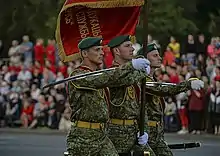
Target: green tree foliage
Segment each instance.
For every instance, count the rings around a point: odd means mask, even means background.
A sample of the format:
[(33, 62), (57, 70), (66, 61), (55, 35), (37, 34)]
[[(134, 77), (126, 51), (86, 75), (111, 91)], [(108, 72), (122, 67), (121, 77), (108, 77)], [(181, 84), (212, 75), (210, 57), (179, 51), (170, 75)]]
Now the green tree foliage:
[(14, 38), (22, 36), (24, 34), (31, 34), (31, 36), (36, 37), (41, 37), (46, 38), (53, 37), (56, 24), (56, 16), (58, 15), (60, 7), (63, 2), (62, 1), (54, 0), (2, 0), (4, 1), (0, 1), (0, 8), (1, 12), (0, 17), (0, 31), (1, 29), (0, 37), (4, 39), (10, 38)]
[[(198, 29), (194, 22), (184, 17), (184, 8), (179, 5), (176, 0), (165, 0), (167, 1), (161, 0), (152, 0), (152, 3), (150, 11), (149, 20), (148, 18), (149, 24), (149, 33), (153, 35), (156, 38), (160, 40), (164, 40), (168, 37), (172, 35), (177, 36), (183, 36), (188, 34), (189, 33), (193, 33), (197, 31)], [(142, 38), (143, 30), (143, 18), (139, 18), (141, 19), (140, 24), (137, 28), (137, 38), (141, 41), (142, 41), (141, 36)], [(143, 10), (141, 15), (142, 17), (143, 15)]]

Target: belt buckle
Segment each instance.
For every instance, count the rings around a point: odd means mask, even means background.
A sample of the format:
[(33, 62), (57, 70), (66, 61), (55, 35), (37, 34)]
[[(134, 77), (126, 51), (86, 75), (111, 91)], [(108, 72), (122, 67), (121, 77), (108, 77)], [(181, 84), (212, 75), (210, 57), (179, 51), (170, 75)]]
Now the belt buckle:
[(99, 123), (100, 125), (100, 130), (104, 130), (105, 125), (103, 124), (105, 123)]
[(137, 124), (137, 120), (133, 120), (133, 124), (136, 125)]
[(161, 124), (161, 122), (157, 122), (157, 123), (158, 128)]

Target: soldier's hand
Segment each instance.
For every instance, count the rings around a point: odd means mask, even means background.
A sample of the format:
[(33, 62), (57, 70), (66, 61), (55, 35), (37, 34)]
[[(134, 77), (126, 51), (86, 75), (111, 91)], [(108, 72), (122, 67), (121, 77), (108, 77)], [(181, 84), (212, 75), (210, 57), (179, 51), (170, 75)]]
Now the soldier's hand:
[(140, 133), (138, 133), (138, 144), (141, 145), (146, 145), (148, 141), (148, 135), (145, 131), (144, 134), (145, 135), (140, 136)]
[(191, 88), (194, 90), (199, 90), (203, 88), (204, 88), (204, 82), (198, 79), (194, 79), (190, 80), (189, 78), (191, 84)]
[(132, 59), (132, 66), (137, 70), (141, 70), (146, 72), (146, 67), (147, 69), (150, 65), (150, 61), (144, 58), (139, 58), (137, 59)]

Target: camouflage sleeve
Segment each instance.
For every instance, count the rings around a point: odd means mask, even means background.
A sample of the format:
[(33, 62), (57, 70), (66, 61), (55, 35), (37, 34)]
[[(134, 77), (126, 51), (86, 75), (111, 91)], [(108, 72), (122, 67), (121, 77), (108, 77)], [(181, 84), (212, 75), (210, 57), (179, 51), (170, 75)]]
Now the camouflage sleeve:
[(150, 94), (162, 97), (171, 96), (176, 95), (182, 92), (185, 92), (191, 89), (190, 81), (186, 81), (182, 82), (176, 85), (170, 85), (164, 86), (160, 85), (156, 85), (152, 87), (153, 86), (146, 86), (146, 93), (149, 94)]
[[(98, 89), (106, 87), (114, 87), (125, 86), (129, 86), (137, 82), (146, 77), (146, 75), (144, 72), (140, 71), (134, 69), (131, 63), (131, 62), (128, 63), (119, 67), (114, 70), (103, 72), (102, 74), (98, 75), (89, 76), (85, 78), (81, 79), (78, 79), (71, 82), (73, 84), (78, 88), (83, 88), (88, 89), (88, 87), (91, 89)], [(78, 72), (70, 75), (83, 74)]]

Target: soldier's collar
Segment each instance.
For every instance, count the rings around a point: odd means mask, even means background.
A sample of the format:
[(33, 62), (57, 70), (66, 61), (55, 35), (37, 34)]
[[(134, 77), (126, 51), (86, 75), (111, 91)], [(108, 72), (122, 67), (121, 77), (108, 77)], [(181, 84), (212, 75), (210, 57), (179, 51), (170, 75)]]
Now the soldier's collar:
[(93, 72), (93, 70), (87, 66), (86, 66), (80, 65), (82, 66), (77, 67), (84, 70), (88, 70), (92, 72)]
[(112, 65), (113, 67), (117, 67), (121, 65), (121, 64), (114, 60)]

